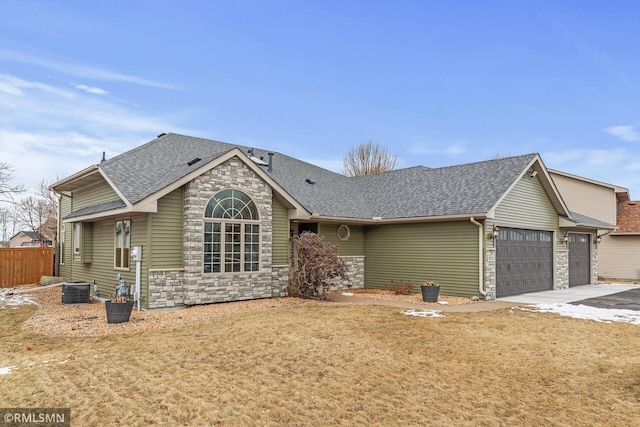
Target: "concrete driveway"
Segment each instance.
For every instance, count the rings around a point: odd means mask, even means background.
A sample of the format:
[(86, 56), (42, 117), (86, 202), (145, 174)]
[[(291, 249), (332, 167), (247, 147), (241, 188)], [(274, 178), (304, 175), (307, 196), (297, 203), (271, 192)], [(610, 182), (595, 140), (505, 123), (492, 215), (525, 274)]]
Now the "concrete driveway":
[(563, 290), (554, 290), (517, 295), (498, 299), (500, 301), (504, 301), (527, 304), (541, 304), (568, 303), (578, 305), (587, 305), (602, 308), (640, 310), (640, 286), (616, 284), (600, 284), (598, 285), (590, 285), (578, 286)]

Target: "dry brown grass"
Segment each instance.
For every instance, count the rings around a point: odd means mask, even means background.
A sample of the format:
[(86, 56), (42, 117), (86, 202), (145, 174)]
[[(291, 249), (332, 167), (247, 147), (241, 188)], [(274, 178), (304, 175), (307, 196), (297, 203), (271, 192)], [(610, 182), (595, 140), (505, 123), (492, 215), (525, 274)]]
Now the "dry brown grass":
[(607, 324), (516, 310), (448, 314), (443, 318), (419, 318), (402, 315), (399, 308), (332, 304), (319, 304), (238, 312), (177, 327), (117, 335), (84, 337), (48, 336), (24, 329), (21, 324), (36, 312), (36, 306), (0, 310), (1, 366), (14, 365), (12, 373), (0, 377), (0, 392), (3, 407), (71, 407), (72, 425), (386, 425), (472, 425), (476, 426), (549, 425), (638, 425), (640, 406), (640, 328), (625, 323)]

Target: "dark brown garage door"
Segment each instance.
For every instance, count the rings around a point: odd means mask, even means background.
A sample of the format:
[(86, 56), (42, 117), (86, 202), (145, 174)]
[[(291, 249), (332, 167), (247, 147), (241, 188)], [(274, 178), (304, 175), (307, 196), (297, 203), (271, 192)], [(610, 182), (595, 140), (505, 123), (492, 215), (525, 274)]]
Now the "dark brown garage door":
[(569, 240), (568, 244), (569, 252), (569, 286), (576, 286), (588, 284), (590, 283), (590, 234), (585, 234), (569, 233)]
[(553, 289), (553, 245), (552, 232), (507, 228), (501, 228), (496, 243), (496, 296), (501, 297), (539, 291)]

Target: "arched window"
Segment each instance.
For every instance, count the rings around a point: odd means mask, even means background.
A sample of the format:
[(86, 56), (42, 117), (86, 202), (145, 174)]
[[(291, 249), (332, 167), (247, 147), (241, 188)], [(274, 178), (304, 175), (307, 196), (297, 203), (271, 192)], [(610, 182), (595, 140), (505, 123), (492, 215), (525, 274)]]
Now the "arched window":
[(259, 235), (259, 218), (257, 208), (249, 196), (239, 190), (223, 190), (215, 195), (208, 203), (205, 210), (204, 227), (204, 273), (259, 271), (259, 256), (260, 252)]

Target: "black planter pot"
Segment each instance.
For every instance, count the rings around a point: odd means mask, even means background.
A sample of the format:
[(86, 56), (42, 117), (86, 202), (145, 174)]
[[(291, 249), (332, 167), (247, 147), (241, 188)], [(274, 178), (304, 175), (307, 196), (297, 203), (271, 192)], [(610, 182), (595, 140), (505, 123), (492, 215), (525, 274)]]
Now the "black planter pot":
[(425, 302), (437, 302), (439, 294), (439, 291), (440, 287), (438, 286), (429, 286), (421, 285), (421, 290), (424, 303)]
[(130, 301), (122, 303), (114, 303), (110, 301), (106, 301), (105, 303), (107, 318), (107, 322), (110, 324), (114, 324), (121, 323), (129, 321), (134, 302)]

